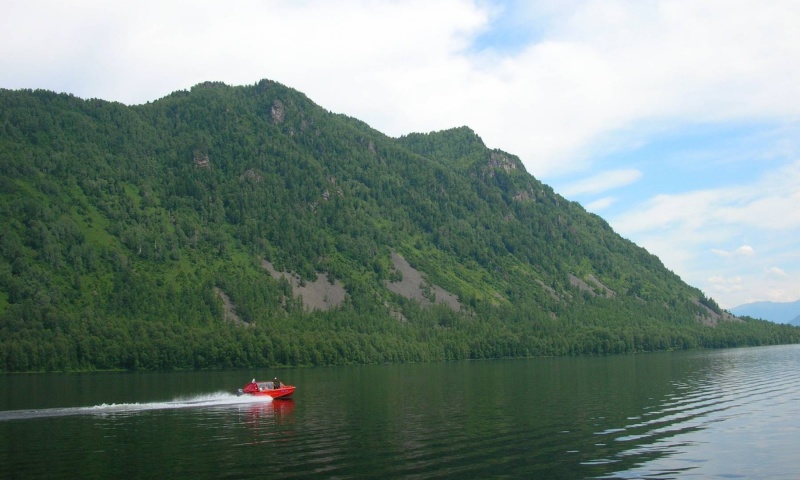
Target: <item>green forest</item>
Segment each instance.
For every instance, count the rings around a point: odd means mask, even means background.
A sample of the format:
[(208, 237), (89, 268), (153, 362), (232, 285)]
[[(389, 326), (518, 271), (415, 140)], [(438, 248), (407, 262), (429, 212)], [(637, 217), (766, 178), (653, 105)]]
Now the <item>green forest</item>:
[(800, 328), (748, 318), (734, 318), (698, 289), (688, 285), (645, 250), (616, 234), (604, 220), (567, 200), (529, 174), (515, 155), (487, 147), (469, 127), (391, 138), (356, 119), (324, 110), (298, 91), (264, 79), (247, 87), (208, 82), (143, 105), (132, 106), (40, 90), (0, 91), (0, 372), (185, 369), (418, 362), (536, 356), (602, 354), (798, 343)]

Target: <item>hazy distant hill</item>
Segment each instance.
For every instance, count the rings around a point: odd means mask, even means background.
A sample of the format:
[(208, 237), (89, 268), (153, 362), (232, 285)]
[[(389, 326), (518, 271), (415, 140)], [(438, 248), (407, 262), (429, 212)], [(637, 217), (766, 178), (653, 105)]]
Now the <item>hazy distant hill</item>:
[(131, 106), (39, 90), (0, 91), (0, 267), (0, 370), (155, 369), (428, 361), (538, 355), (565, 355), (798, 342), (798, 329), (762, 321), (735, 321), (699, 290), (684, 283), (651, 254), (615, 233), (603, 219), (568, 201), (529, 174), (515, 155), (486, 147), (478, 135), (467, 127), (392, 139), (356, 119), (330, 113), (295, 90), (263, 80), (243, 88), (208, 82), (144, 105)]
[(746, 315), (754, 318), (758, 318), (779, 323), (791, 323), (796, 325), (800, 324), (800, 300), (793, 302), (757, 302), (741, 305), (729, 310), (736, 315)]

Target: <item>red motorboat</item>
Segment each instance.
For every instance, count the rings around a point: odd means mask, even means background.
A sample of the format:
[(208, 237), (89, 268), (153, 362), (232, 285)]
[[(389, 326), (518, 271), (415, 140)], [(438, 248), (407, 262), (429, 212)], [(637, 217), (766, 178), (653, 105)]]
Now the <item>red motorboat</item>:
[(285, 385), (276, 378), (274, 381), (268, 381), (258, 382), (254, 379), (242, 388), (238, 390), (238, 395), (268, 396), (274, 398), (284, 398), (290, 396), (295, 390), (295, 386)]

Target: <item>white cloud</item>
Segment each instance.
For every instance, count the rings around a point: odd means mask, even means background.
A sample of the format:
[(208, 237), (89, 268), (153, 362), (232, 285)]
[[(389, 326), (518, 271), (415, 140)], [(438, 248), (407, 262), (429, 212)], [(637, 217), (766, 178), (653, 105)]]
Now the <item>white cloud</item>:
[[(526, 120), (524, 126), (540, 133), (522, 153), (528, 152), (529, 171), (544, 176), (576, 168), (589, 150), (603, 149), (620, 141), (620, 135), (630, 140), (677, 122), (710, 122), (738, 120), (757, 114), (760, 118), (796, 116), (800, 109), (791, 78), (798, 78), (800, 65), (790, 59), (800, 58), (800, 33), (793, 25), (800, 22), (800, 3), (780, 2), (767, 7), (758, 2), (705, 2), (688, 0), (651, 2), (595, 1), (582, 2), (563, 12), (549, 38), (502, 65), (513, 81), (512, 86), (527, 85), (529, 90), (520, 101), (533, 112), (544, 111), (549, 115)], [(572, 160), (567, 165), (559, 160), (566, 157)]]
[(634, 169), (619, 169), (604, 172), (571, 184), (565, 186), (560, 193), (568, 197), (576, 195), (601, 193), (606, 191), (628, 185), (637, 181), (642, 177), (642, 172)]
[(780, 268), (776, 267), (770, 267), (767, 271), (768, 275), (773, 277), (784, 278), (788, 278), (789, 276), (787, 273)]
[(607, 208), (616, 202), (616, 199), (613, 197), (604, 197), (599, 199), (592, 202), (586, 204), (584, 207), (587, 211), (594, 212), (598, 212), (603, 210)]
[(755, 251), (754, 250), (751, 246), (747, 245), (744, 245), (736, 249), (736, 254), (742, 256), (751, 256), (755, 255)]
[(741, 276), (731, 277), (714, 276), (708, 279), (708, 283), (711, 292), (728, 294), (729, 293), (737, 293), (745, 290), (744, 282)]
[[(789, 231), (800, 227), (800, 160), (748, 184), (669, 195), (656, 195), (638, 208), (616, 218), (614, 224), (619, 230), (631, 234), (650, 231), (671, 231), (683, 236), (688, 231), (717, 229), (726, 234), (725, 227), (735, 226), (739, 229), (746, 227), (766, 230)], [(714, 238), (713, 233), (705, 238)], [(720, 235), (724, 240), (728, 235)]]
[(712, 249), (711, 252), (722, 257), (743, 256), (751, 256), (755, 255), (755, 251), (751, 246), (747, 245), (743, 245), (733, 251), (729, 251), (718, 249)]

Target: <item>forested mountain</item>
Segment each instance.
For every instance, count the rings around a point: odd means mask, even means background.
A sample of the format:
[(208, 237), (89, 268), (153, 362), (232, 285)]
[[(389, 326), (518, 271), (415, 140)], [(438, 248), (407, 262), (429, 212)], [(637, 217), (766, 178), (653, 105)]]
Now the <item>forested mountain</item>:
[(0, 91), (0, 369), (7, 371), (194, 368), (425, 361), (541, 355), (565, 355), (798, 342), (800, 329), (763, 321), (734, 319), (696, 289), (685, 284), (650, 253), (617, 235), (601, 218), (568, 201), (527, 173), (517, 156), (487, 147), (469, 128), (391, 138), (350, 117), (330, 113), (296, 91), (268, 80), (240, 88), (207, 82), (144, 105), (131, 106), (46, 91)]

